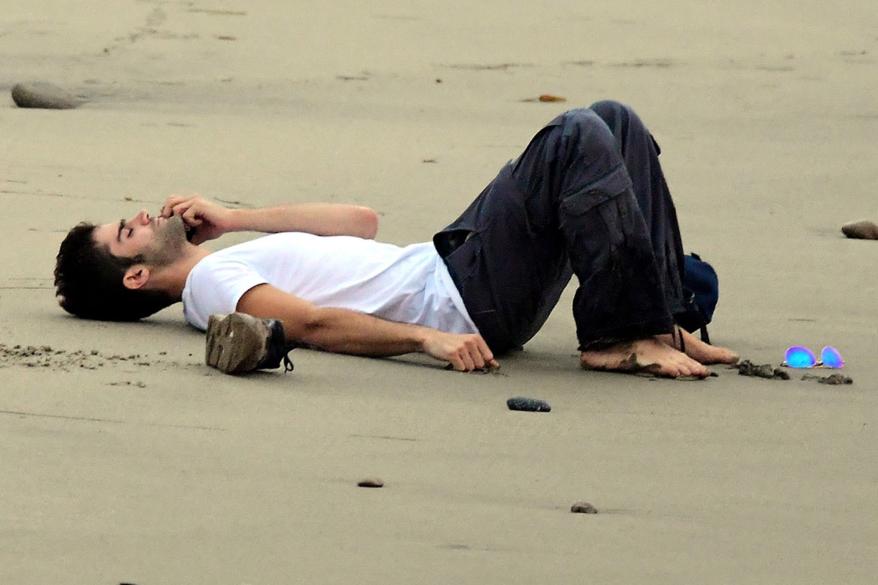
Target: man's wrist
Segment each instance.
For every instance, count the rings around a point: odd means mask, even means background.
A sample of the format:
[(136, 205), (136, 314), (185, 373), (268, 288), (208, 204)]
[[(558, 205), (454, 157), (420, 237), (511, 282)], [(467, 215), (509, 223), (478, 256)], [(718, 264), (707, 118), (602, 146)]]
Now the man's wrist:
[(414, 330), (413, 335), (413, 340), (418, 352), (426, 353), (426, 347), (428, 343), (431, 332), (429, 328), (418, 326), (412, 326)]
[(242, 231), (247, 231), (250, 229), (246, 224), (246, 216), (244, 212), (248, 210), (240, 209), (228, 209), (228, 219), (226, 227), (224, 231), (226, 233)]

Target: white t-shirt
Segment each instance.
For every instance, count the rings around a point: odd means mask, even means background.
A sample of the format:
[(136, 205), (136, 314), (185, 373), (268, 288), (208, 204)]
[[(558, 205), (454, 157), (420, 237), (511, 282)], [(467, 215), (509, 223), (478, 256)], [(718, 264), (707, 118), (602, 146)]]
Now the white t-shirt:
[(444, 262), (430, 242), (403, 247), (350, 236), (323, 237), (305, 233), (289, 232), (265, 236), (212, 253), (197, 263), (188, 276), (182, 295), (185, 319), (195, 327), (204, 330), (211, 314), (234, 312), (241, 297), (254, 286), (267, 283), (319, 306), (350, 309), (392, 321), (422, 325), (452, 333), (476, 333), (477, 329), (470, 318)]

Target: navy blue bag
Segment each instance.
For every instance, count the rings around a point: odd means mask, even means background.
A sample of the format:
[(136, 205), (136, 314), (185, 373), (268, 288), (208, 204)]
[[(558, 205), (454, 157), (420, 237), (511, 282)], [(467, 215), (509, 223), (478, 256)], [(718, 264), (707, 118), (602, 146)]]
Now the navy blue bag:
[(711, 265), (701, 259), (699, 255), (693, 253), (684, 256), (684, 275), (682, 284), (686, 311), (682, 314), (675, 316), (678, 324), (691, 333), (700, 329), (702, 340), (709, 344), (710, 341), (706, 326), (711, 322), (714, 311), (718, 301), (719, 291), (719, 285), (717, 273)]

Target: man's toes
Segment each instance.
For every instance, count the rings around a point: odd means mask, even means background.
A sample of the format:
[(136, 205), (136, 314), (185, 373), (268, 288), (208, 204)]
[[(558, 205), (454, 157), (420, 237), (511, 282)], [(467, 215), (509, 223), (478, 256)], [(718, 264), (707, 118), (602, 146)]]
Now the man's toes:
[(689, 367), (693, 375), (700, 377), (705, 377), (709, 375), (709, 371), (707, 367), (698, 362), (693, 360), (693, 364)]
[(668, 361), (664, 360), (659, 360), (651, 364), (645, 365), (640, 368), (643, 371), (649, 372), (655, 375), (665, 377), (673, 377), (676, 369), (674, 365)]
[(706, 377), (709, 373), (706, 367), (697, 361), (687, 357), (681, 366), (681, 368), (685, 373), (682, 375), (698, 377)]
[(689, 371), (690, 369), (687, 362), (687, 358), (682, 354), (679, 356), (674, 356), (670, 359), (664, 362), (664, 369), (667, 375), (674, 378), (682, 376), (690, 375)]
[(694, 372), (694, 368), (693, 368), (687, 364), (680, 364), (678, 367), (678, 373), (677, 377), (686, 376), (697, 376)]
[(728, 364), (734, 364), (738, 362), (740, 358), (738, 354), (728, 349), (724, 349), (724, 354), (723, 359), (721, 363)]

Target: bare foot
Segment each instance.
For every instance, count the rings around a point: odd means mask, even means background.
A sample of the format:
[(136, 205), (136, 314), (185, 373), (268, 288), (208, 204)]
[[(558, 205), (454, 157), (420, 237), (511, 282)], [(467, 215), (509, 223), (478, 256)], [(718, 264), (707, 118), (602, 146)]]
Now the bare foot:
[(847, 238), (878, 240), (878, 225), (874, 222), (866, 220), (862, 220), (854, 222), (850, 222), (842, 226), (841, 230)]
[(656, 336), (659, 340), (675, 348), (684, 350), (685, 354), (702, 364), (733, 364), (738, 362), (739, 358), (738, 354), (727, 348), (706, 344), (697, 337), (680, 327), (677, 327), (678, 335), (683, 337), (682, 349), (678, 339), (674, 339), (673, 335), (669, 334)]
[(709, 376), (709, 370), (698, 362), (656, 338), (649, 338), (615, 345), (602, 350), (592, 351), (583, 351), (580, 358), (581, 366), (585, 369), (633, 373), (643, 371), (666, 377), (692, 376), (703, 378)]

